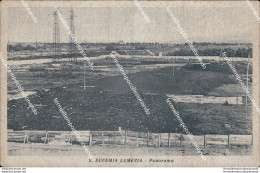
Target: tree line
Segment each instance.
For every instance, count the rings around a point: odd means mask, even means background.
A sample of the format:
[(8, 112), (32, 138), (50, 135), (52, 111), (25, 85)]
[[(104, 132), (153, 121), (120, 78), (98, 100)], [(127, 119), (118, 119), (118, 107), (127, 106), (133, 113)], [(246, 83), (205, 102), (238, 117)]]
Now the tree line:
[[(226, 49), (210, 49), (198, 50), (197, 53), (201, 56), (221, 56), (223, 52), (226, 52), (226, 56), (229, 57), (252, 57), (252, 48), (247, 48), (249, 49), (243, 48), (239, 48), (236, 50), (228, 48), (224, 48)], [(169, 53), (165, 55), (169, 56), (196, 56), (193, 54), (195, 53), (190, 50), (186, 50), (182, 49), (181, 50), (177, 50), (173, 52), (169, 52)]]

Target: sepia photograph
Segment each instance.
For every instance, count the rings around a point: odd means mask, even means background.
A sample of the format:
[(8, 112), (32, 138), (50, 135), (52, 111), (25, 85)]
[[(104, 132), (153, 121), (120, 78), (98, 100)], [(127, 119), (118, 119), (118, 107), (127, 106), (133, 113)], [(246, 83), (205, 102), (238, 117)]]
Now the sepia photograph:
[(259, 1), (137, 1), (22, 1), (2, 1), (1, 4), (1, 115), (1, 166), (54, 166), (157, 167), (207, 166), (212, 167), (237, 166), (259, 167), (259, 21), (259, 16), (254, 15), (259, 11)]

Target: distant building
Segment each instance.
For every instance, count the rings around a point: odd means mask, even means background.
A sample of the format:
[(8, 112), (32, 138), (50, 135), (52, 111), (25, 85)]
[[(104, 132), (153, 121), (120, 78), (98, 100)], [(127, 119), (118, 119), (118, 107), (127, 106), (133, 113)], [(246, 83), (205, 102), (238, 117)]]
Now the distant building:
[(125, 44), (124, 41), (121, 40), (117, 43), (121, 44)]
[(159, 56), (162, 57), (162, 52), (159, 52)]

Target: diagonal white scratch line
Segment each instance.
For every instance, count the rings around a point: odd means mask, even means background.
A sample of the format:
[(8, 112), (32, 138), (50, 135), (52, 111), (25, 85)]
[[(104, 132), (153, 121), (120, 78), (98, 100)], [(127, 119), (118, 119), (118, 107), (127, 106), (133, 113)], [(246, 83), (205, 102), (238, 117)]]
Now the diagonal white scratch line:
[(151, 22), (149, 18), (146, 14), (138, 1), (139, 0), (134, 0), (134, 2), (136, 6), (139, 10), (142, 15), (147, 23), (150, 23)]
[(54, 6), (54, 9), (57, 13), (66, 30), (67, 30), (69, 35), (72, 39), (76, 45), (78, 49), (82, 55), (83, 57), (87, 62), (91, 70), (92, 69), (93, 71), (94, 66), (93, 68), (93, 64), (87, 56), (81, 45), (80, 41), (79, 43), (78, 41), (74, 34), (72, 32), (70, 28), (67, 23), (67, 22), (63, 17), (58, 9), (57, 5), (55, 8)]
[(246, 0), (247, 3), (250, 8), (255, 16), (260, 23), (260, 20), (259, 13), (257, 13), (257, 12), (250, 1), (251, 0)]
[(248, 87), (246, 87), (241, 78), (237, 72), (235, 68), (231, 63), (227, 57), (226, 54), (226, 52), (223, 52), (222, 55), (224, 57), (228, 64), (230, 68), (234, 74), (236, 78), (236, 81), (237, 79), (246, 93), (246, 97), (248, 97), (252, 103), (253, 105), (256, 109), (258, 113), (260, 113), (260, 109), (257, 103), (253, 98), (253, 96), (254, 95), (250, 94)]
[(166, 9), (173, 21), (177, 26), (179, 32), (183, 37), (188, 44), (190, 48), (197, 58), (204, 70), (205, 68), (206, 70), (206, 64), (202, 62), (204, 61), (202, 59), (198, 54), (198, 53), (194, 47), (192, 42), (188, 39), (187, 35), (183, 29), (179, 22), (176, 18), (173, 13), (170, 9), (170, 6), (169, 6), (167, 7), (166, 8)]
[(28, 13), (31, 17), (35, 24), (37, 24), (37, 22), (38, 22), (36, 17), (35, 17), (27, 3), (23, 0), (21, 0), (21, 2), (26, 10), (27, 10)]

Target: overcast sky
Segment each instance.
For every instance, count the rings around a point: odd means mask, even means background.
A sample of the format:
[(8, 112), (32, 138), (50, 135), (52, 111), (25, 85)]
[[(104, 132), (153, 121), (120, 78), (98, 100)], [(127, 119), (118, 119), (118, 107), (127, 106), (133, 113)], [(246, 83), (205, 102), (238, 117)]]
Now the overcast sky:
[[(177, 43), (184, 43), (185, 41), (167, 12), (165, 8), (161, 7), (152, 8), (154, 7), (142, 8), (152, 23), (147, 23), (140, 11), (135, 7), (116, 7), (110, 8), (96, 7), (94, 8), (74, 8), (75, 20), (75, 35), (79, 42), (116, 42), (122, 40), (125, 42), (154, 42)], [(231, 8), (224, 7), (214, 8), (177, 8), (171, 7), (171, 10), (186, 33), (187, 37), (194, 42), (252, 42), (252, 28), (253, 22), (258, 22), (250, 9), (246, 4), (244, 8), (239, 8), (235, 7)], [(8, 37), (10, 42), (40, 42), (52, 42), (53, 38), (53, 17), (51, 14), (54, 8), (30, 8), (39, 21), (36, 25), (24, 7), (19, 8), (9, 8), (8, 13), (9, 18), (8, 23)], [(69, 42), (69, 37), (68, 33), (65, 29), (60, 21), (60, 28), (61, 42)], [(59, 8), (60, 12), (69, 24), (69, 8)]]

